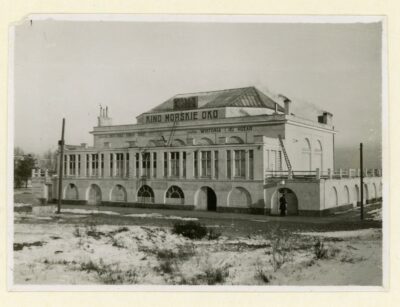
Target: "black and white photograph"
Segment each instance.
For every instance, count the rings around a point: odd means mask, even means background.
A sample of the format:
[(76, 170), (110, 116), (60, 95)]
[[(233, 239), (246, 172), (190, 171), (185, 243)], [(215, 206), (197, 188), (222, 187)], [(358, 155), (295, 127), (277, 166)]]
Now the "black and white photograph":
[(10, 67), (11, 117), (9, 123), (13, 154), (8, 158), (12, 168), (9, 188), (10, 232), (9, 267), (12, 289), (21, 290), (137, 289), (271, 291), (303, 289), (382, 289), (386, 285), (388, 256), (385, 239), (387, 177), (385, 170), (387, 119), (385, 18), (380, 17), (220, 15), (43, 15), (29, 15), (11, 29)]

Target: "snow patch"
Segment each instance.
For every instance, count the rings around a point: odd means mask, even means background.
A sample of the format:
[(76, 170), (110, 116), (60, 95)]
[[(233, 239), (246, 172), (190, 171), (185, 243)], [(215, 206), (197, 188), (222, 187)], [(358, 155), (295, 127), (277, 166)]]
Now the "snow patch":
[(148, 214), (129, 214), (124, 216), (131, 217), (147, 218), (166, 219), (175, 220), (192, 221), (198, 221), (198, 218), (187, 217), (173, 216), (167, 216), (157, 213), (152, 213)]
[(375, 221), (381, 221), (382, 219), (382, 210), (381, 208), (377, 208), (379, 209), (372, 210), (367, 213), (371, 214), (371, 219)]
[(32, 204), (20, 203), (14, 203), (14, 207), (32, 207)]
[(381, 229), (370, 228), (368, 229), (363, 229), (348, 231), (343, 231), (323, 232), (307, 232), (297, 233), (297, 234), (309, 236), (325, 237), (338, 238), (360, 237), (363, 236), (372, 236), (381, 233)]
[(85, 214), (98, 214), (115, 215), (120, 215), (119, 213), (110, 211), (95, 210), (79, 209), (62, 209), (63, 214), (64, 213), (68, 213)]

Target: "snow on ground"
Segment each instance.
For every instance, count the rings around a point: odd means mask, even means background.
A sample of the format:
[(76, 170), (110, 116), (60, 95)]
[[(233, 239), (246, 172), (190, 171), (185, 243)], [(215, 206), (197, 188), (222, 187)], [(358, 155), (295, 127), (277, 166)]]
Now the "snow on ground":
[(198, 221), (198, 218), (187, 217), (173, 216), (167, 216), (157, 213), (151, 213), (149, 214), (131, 214), (125, 215), (123, 216), (132, 217), (148, 218), (165, 219), (179, 220), (188, 221)]
[[(279, 238), (256, 235), (232, 238), (221, 236), (214, 240), (192, 240), (171, 233), (171, 229), (152, 226), (124, 226), (102, 225), (81, 226), (66, 224), (60, 224), (54, 221), (44, 224), (16, 223), (14, 227), (14, 283), (19, 284), (148, 284), (211, 284), (242, 285), (333, 285), (362, 284), (381, 285), (381, 243), (380, 230), (372, 229), (323, 233), (301, 233)], [(309, 235), (341, 238), (342, 241), (327, 242), (325, 246), (328, 252), (326, 259), (317, 259), (314, 249), (315, 239), (310, 239)], [(358, 240), (361, 235), (364, 240)]]
[(372, 215), (372, 220), (377, 221), (381, 221), (382, 219), (382, 208), (377, 208), (379, 209), (372, 210), (368, 212), (368, 213)]
[(380, 235), (381, 231), (380, 229), (370, 228), (372, 229), (363, 229), (348, 231), (344, 231), (322, 232), (305, 232), (297, 233), (301, 235), (312, 236), (320, 237), (341, 238), (360, 237), (373, 236)]
[(120, 215), (119, 213), (111, 211), (96, 210), (90, 209), (92, 210), (86, 209), (62, 209), (62, 212), (65, 213), (85, 214), (97, 214), (114, 215)]
[[(82, 215), (99, 214), (109, 215), (122, 216), (140, 218), (150, 218), (174, 220), (191, 221), (198, 221), (198, 218), (188, 217), (184, 217), (168, 215), (164, 215), (157, 213), (130, 214), (125, 215), (121, 215), (121, 214), (117, 212), (101, 210), (93, 209), (67, 209), (62, 209), (62, 214), (69, 213)], [(16, 203), (14, 207), (22, 207), (31, 206), (28, 204), (24, 204)], [(30, 218), (35, 218), (35, 216), (31, 214)], [(58, 214), (57, 216), (59, 217), (62, 215)]]
[(18, 207), (16, 208), (23, 207), (28, 207), (32, 206), (32, 204), (20, 203), (14, 203), (14, 207)]

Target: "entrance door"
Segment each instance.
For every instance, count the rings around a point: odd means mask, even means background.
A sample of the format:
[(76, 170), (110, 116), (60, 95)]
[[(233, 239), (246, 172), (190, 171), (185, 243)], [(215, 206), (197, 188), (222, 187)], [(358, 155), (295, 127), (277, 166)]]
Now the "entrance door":
[(208, 187), (206, 188), (207, 196), (207, 210), (210, 211), (216, 211), (217, 207), (216, 202), (217, 204), (217, 200), (215, 192), (212, 189)]

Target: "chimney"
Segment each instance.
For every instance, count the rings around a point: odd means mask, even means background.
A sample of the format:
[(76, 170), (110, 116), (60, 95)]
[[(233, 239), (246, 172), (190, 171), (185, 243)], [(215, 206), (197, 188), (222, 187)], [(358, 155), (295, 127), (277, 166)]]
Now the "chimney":
[(318, 116), (318, 122), (321, 123), (328, 125), (332, 125), (332, 121), (333, 115), (331, 113), (327, 112), (323, 112), (323, 115), (322, 116)]
[(291, 100), (285, 96), (280, 94), (279, 96), (278, 94), (278, 98), (279, 98), (282, 103), (283, 101), (285, 113), (286, 115), (290, 115), (290, 108)]
[(112, 124), (112, 118), (108, 117), (108, 105), (104, 110), (101, 105), (100, 108), (100, 114), (98, 117), (98, 125), (99, 127), (104, 126), (111, 126)]
[(284, 105), (285, 113), (286, 115), (290, 115), (290, 108), (291, 100), (289, 99), (285, 99), (284, 101)]

